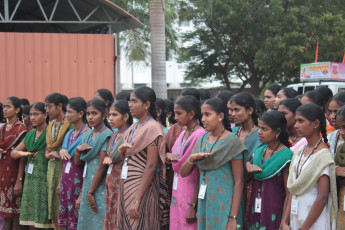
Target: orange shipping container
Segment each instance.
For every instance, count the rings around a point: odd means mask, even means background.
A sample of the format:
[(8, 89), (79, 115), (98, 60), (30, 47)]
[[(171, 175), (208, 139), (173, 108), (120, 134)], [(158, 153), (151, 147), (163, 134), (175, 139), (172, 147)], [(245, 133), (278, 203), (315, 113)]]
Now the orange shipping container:
[(64, 34), (42, 33), (0, 33), (0, 102), (4, 102), (5, 99), (10, 96), (24, 97), (29, 99), (31, 103), (44, 100), (47, 95), (53, 92), (58, 92), (64, 94), (68, 97), (80, 96), (87, 100), (93, 98), (95, 91), (100, 88), (106, 88), (110, 90), (114, 93), (115, 85), (114, 71), (115, 67), (114, 44), (114, 39), (113, 35), (107, 34)]

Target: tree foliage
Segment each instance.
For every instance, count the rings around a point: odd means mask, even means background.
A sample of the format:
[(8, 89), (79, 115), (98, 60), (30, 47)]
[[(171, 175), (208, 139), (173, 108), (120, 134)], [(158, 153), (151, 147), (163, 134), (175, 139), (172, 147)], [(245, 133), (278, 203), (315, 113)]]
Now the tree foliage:
[[(147, 65), (150, 61), (151, 51), (150, 42), (151, 44), (150, 33), (150, 6), (149, 8), (150, 0), (110, 0), (121, 7), (130, 13), (145, 25), (141, 28), (132, 30), (128, 30), (120, 33), (120, 37), (121, 43), (125, 51), (125, 55), (128, 61), (132, 63), (135, 61), (144, 61)], [(176, 31), (173, 25), (176, 21), (177, 18), (176, 5), (177, 4), (175, 0), (165, 0), (165, 14), (166, 24), (165, 28), (166, 34), (166, 53), (167, 57), (169, 57), (176, 53), (178, 48), (177, 41), (177, 36)], [(164, 1), (161, 2), (164, 4)]]
[(251, 86), (254, 94), (259, 95), (261, 91), (268, 83), (279, 82), (286, 84), (298, 80), (300, 64), (314, 62), (316, 45), (319, 40), (319, 52), (318, 61), (330, 61), (341, 62), (344, 54), (345, 39), (344, 34), (344, 2), (340, 0), (267, 0), (262, 1), (252, 0), (180, 0), (180, 20), (187, 20), (192, 22), (196, 30), (183, 35), (183, 43), (188, 45), (181, 49), (181, 61), (187, 62), (186, 78), (194, 82), (207, 81), (213, 79), (221, 80), (229, 90), (231, 81), (236, 77), (243, 81), (242, 89), (247, 83)]

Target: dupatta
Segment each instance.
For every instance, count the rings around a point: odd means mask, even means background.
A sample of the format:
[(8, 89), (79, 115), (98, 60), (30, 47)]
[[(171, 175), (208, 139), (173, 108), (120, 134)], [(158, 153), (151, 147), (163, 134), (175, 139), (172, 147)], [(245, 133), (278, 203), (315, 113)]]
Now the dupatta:
[[(241, 154), (246, 154), (248, 151), (240, 140), (238, 136), (230, 132), (227, 136), (220, 140), (218, 139), (219, 145), (215, 145), (212, 151), (211, 155), (203, 159), (196, 161), (196, 164), (199, 169), (205, 171), (212, 170), (216, 170), (226, 164), (236, 157)], [(204, 152), (204, 147), (207, 141), (207, 137), (209, 133), (207, 132), (199, 139), (193, 149), (192, 153)]]
[(46, 128), (36, 140), (35, 141), (35, 137), (37, 129), (34, 129), (27, 134), (24, 139), (24, 143), (28, 152), (32, 152), (33, 153), (38, 151), (44, 148), (46, 144), (46, 135), (47, 131)]
[(56, 121), (57, 120), (52, 120), (54, 121), (50, 122), (47, 128), (46, 140), (47, 146), (47, 150), (49, 151), (53, 151), (57, 149), (60, 146), (64, 139), (64, 137), (70, 126), (70, 123), (66, 120), (65, 119), (63, 125), (59, 133), (57, 139), (53, 144), (52, 139), (52, 127), (55, 125)]
[[(297, 166), (290, 164), (290, 172), (288, 178), (287, 187), (290, 192), (295, 195), (302, 195), (310, 191), (313, 187), (318, 181), (322, 173), (326, 167), (330, 166), (329, 178), (330, 176), (330, 194), (332, 199), (331, 220), (331, 227), (337, 218), (338, 204), (336, 184), (335, 167), (335, 163), (332, 157), (329, 149), (324, 148), (318, 152), (318, 153), (305, 168), (304, 167), (297, 179), (293, 175), (292, 171), (296, 171)], [(295, 160), (300, 158), (304, 148), (300, 148), (292, 157), (292, 163), (295, 163)]]
[(293, 153), (289, 148), (285, 148), (280, 150), (274, 154), (263, 164), (262, 163), (263, 156), (267, 145), (266, 143), (265, 145), (257, 149), (254, 153), (253, 164), (258, 166), (263, 170), (260, 172), (254, 172), (254, 178), (259, 181), (263, 181), (265, 180), (273, 177), (281, 171), (287, 164), (291, 162), (291, 159), (293, 155)]
[(63, 141), (62, 148), (66, 150), (67, 150), (71, 157), (74, 157), (75, 153), (77, 147), (82, 144), (83, 136), (84, 133), (83, 133), (79, 136), (77, 138), (71, 145), (71, 146), (68, 147), (68, 144), (70, 136), (72, 133), (73, 129), (69, 131), (68, 131)]
[(172, 162), (172, 165), (175, 172), (180, 172), (181, 167), (183, 163), (187, 160), (191, 153), (199, 137), (206, 133), (207, 132), (203, 129), (199, 129), (194, 132), (193, 132), (191, 136), (187, 138), (187, 139), (183, 144), (183, 138), (186, 132), (186, 130), (182, 132), (176, 140), (174, 145), (172, 148), (172, 153), (175, 155), (179, 155), (179, 159), (181, 159), (177, 162)]
[[(101, 150), (101, 149), (105, 142), (107, 142), (113, 133), (111, 130), (107, 129), (99, 134), (100, 135), (96, 136), (92, 144), (92, 149), (83, 152), (83, 154), (81, 154), (80, 159), (84, 161), (85, 162), (87, 162), (91, 160), (97, 156)], [(83, 133), (82, 144), (85, 143), (87, 143), (90, 138), (91, 138), (93, 131), (91, 128), (90, 130), (88, 130)]]
[(27, 132), (25, 125), (20, 122), (16, 122), (16, 124), (8, 131), (6, 136), (6, 124), (1, 127), (0, 130), (0, 148), (1, 148), (5, 151), (7, 151), (17, 146), (24, 137)]
[[(251, 157), (252, 157), (255, 150), (260, 146), (261, 146), (261, 141), (260, 143), (258, 133), (259, 129), (255, 129), (257, 130), (252, 131), (245, 139), (243, 143), (246, 148), (247, 148), (248, 152), (245, 157), (245, 162), (249, 161)], [(233, 129), (233, 133), (237, 133), (236, 134), (238, 137), (238, 132), (240, 127), (234, 127)]]

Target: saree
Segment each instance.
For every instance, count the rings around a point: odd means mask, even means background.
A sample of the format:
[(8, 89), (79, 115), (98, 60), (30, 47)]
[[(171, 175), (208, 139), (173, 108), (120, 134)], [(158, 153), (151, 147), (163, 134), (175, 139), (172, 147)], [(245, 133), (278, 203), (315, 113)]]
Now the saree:
[[(49, 218), (52, 219), (57, 217), (59, 212), (60, 199), (58, 194), (57, 196), (56, 191), (59, 184), (61, 176), (62, 170), (62, 163), (61, 159), (52, 158), (48, 162), (47, 182), (48, 190), (48, 202)], [(54, 151), (58, 152), (60, 149), (66, 133), (69, 129), (70, 125), (68, 121), (63, 121), (58, 128), (55, 126), (56, 120), (52, 120), (49, 124), (47, 128), (47, 133), (46, 137), (47, 149), (49, 152)]]
[[(119, 197), (120, 193), (119, 189), (120, 183), (120, 179), (122, 164), (120, 153), (118, 149), (123, 143), (123, 136), (117, 136), (121, 134), (116, 131), (111, 138), (108, 143), (107, 151), (107, 155), (111, 157), (113, 162), (114, 162), (111, 167), (111, 172), (108, 172), (107, 174), (105, 186), (105, 198), (106, 206), (104, 226), (103, 230), (112, 230), (116, 228), (117, 222), (117, 210)], [(113, 149), (111, 148), (114, 143)]]
[(187, 203), (192, 203), (192, 199), (194, 194), (195, 186), (199, 177), (199, 172), (197, 168), (194, 169), (189, 176), (183, 178), (180, 174), (180, 170), (182, 165), (189, 157), (191, 153), (198, 138), (202, 136), (206, 131), (202, 129), (195, 130), (189, 138), (184, 138), (186, 131), (182, 132), (177, 139), (172, 149), (172, 153), (175, 155), (178, 155), (180, 160), (172, 163), (174, 173), (177, 178), (177, 189), (173, 189), (172, 194), (172, 198), (170, 208), (170, 229), (197, 229), (197, 222), (191, 224), (186, 222), (186, 217), (188, 213), (189, 208), (192, 207)]
[[(263, 158), (267, 144), (254, 151), (253, 164), (259, 166), (262, 170), (262, 172), (253, 172), (254, 176), (250, 200), (248, 220), (248, 229), (279, 229), (283, 212), (284, 205), (286, 194), (284, 180), (284, 173), (288, 173), (289, 167), (293, 153), (289, 148), (282, 149), (277, 152), (267, 160)], [(259, 195), (261, 198), (261, 213), (255, 213), (255, 200)]]
[(100, 155), (100, 151), (106, 151), (107, 146), (109, 139), (113, 133), (112, 130), (107, 129), (102, 132), (97, 136), (92, 138), (93, 129), (84, 132), (83, 137), (82, 144), (86, 143), (90, 145), (92, 149), (83, 152), (80, 159), (85, 162), (84, 171), (86, 167), (86, 174), (83, 181), (81, 199), (78, 220), (78, 224), (77, 229), (79, 230), (86, 229), (84, 230), (93, 229), (102, 229), (104, 225), (105, 211), (105, 177), (103, 177), (99, 185), (94, 194), (98, 211), (97, 213), (94, 213), (89, 203), (87, 196), (93, 180), (94, 175), (99, 165)]
[[(336, 184), (335, 171), (335, 164), (329, 149), (327, 148), (322, 149), (311, 155), (309, 158), (302, 156), (304, 147), (304, 146), (297, 150), (293, 156), (290, 167), (287, 187), (292, 195), (292, 199), (298, 200), (297, 215), (293, 214), (290, 215), (290, 226), (292, 230), (299, 229), (306, 219), (317, 196), (318, 190), (318, 180), (323, 175), (329, 176), (330, 180), (330, 190), (327, 202), (321, 214), (311, 227), (310, 230), (323, 229), (327, 230), (336, 228), (337, 211), (338, 207), (337, 202)], [(300, 174), (296, 180), (297, 166), (300, 159), (304, 165)]]
[[(345, 229), (345, 213), (344, 209), (345, 187), (345, 177), (343, 177), (337, 176), (336, 181), (337, 179), (337, 184), (338, 194), (339, 204), (337, 220), (337, 229), (342, 230), (340, 229)], [(335, 162), (336, 166), (343, 167), (345, 167), (345, 145), (343, 142), (338, 148), (335, 155)]]
[(34, 165), (33, 174), (28, 173), (28, 170), (25, 171), (25, 178), (23, 188), (22, 200), (20, 210), (20, 225), (31, 225), (37, 228), (53, 228), (52, 220), (48, 218), (48, 204), (47, 181), (47, 173), (48, 161), (45, 157), (46, 143), (46, 129), (35, 141), (36, 128), (27, 134), (24, 139), (24, 143), (28, 152), (36, 153), (28, 158), (26, 169), (28, 169), (28, 164), (31, 163)]
[[(126, 132), (124, 138), (124, 143), (129, 143), (133, 146), (125, 152), (125, 153), (128, 158), (127, 167), (128, 165), (128, 172), (127, 179), (121, 179), (120, 184), (120, 196), (118, 210), (117, 229), (121, 230), (136, 229), (163, 229), (167, 228), (169, 221), (168, 214), (169, 208), (167, 204), (167, 188), (165, 179), (165, 145), (163, 141), (163, 131), (160, 123), (151, 118), (145, 124), (140, 126), (133, 132), (138, 123), (133, 124)], [(130, 204), (134, 201), (137, 192), (141, 182), (147, 162), (147, 146), (157, 146), (158, 152), (159, 165), (157, 170), (140, 203), (138, 211), (140, 215), (138, 219), (131, 219), (128, 214), (130, 208)]]
[[(62, 149), (66, 149), (72, 158), (68, 161), (63, 159), (63, 163), (61, 179), (60, 202), (59, 210), (58, 227), (65, 227), (69, 229), (77, 229), (78, 219), (78, 211), (75, 207), (76, 202), (79, 197), (83, 183), (83, 165), (79, 166), (76, 165), (74, 159), (75, 152), (77, 147), (82, 144), (83, 134), (77, 136), (73, 143), (72, 143), (73, 134), (73, 130), (70, 130), (66, 135), (63, 142)], [(67, 164), (71, 164), (69, 171), (70, 172), (66, 171)]]
[(19, 218), (21, 197), (14, 194), (14, 189), (17, 179), (19, 167), (19, 159), (15, 160), (11, 157), (11, 153), (14, 148), (19, 144), (24, 137), (27, 132), (25, 125), (20, 122), (16, 122), (10, 130), (6, 131), (6, 124), (0, 128), (0, 148), (7, 152), (4, 154), (0, 154), (0, 216), (6, 218)]
[[(232, 205), (232, 200), (234, 189), (234, 179), (231, 166), (231, 161), (241, 159), (248, 153), (246, 149), (238, 137), (232, 133), (214, 143), (210, 143), (207, 139), (209, 133), (205, 133), (202, 137), (199, 138), (194, 147), (192, 153), (203, 152), (209, 152), (213, 144), (214, 146), (210, 156), (204, 159), (196, 161), (196, 166), (198, 167), (200, 175), (199, 183), (201, 184), (204, 180), (207, 187), (206, 194), (204, 199), (198, 199), (197, 220), (198, 229), (204, 229), (208, 230), (215, 229), (226, 229), (227, 226)], [(240, 209), (238, 213), (237, 223), (243, 230), (243, 207), (240, 206)]]

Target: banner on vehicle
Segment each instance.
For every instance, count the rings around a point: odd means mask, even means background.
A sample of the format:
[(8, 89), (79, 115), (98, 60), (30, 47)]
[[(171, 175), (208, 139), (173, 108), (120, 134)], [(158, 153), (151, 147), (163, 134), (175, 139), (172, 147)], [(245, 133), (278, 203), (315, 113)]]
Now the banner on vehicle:
[(329, 62), (320, 62), (318, 63), (301, 64), (300, 73), (300, 81), (307, 81), (324, 80), (328, 80), (345, 81), (345, 64), (341, 63)]

